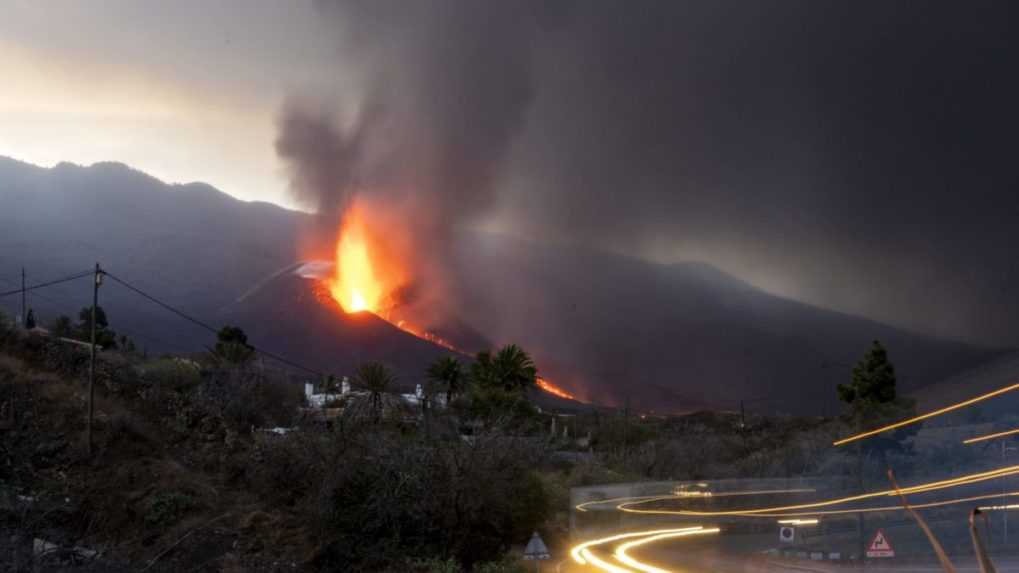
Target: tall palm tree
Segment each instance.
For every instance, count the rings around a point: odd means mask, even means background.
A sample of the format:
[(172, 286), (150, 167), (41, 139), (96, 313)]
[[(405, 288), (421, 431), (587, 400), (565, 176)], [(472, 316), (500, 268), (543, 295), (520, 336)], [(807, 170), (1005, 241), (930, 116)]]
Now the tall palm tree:
[(482, 352), (478, 354), (471, 370), (472, 378), (482, 386), (499, 387), (507, 391), (523, 392), (536, 384), (537, 372), (536, 366), (528, 354), (515, 344), (510, 344), (500, 349), (493, 355), (489, 352)]
[(429, 380), (445, 389), (446, 395), (446, 405), (450, 404), (455, 397), (463, 392), (465, 383), (465, 378), (462, 365), (455, 357), (447, 356), (437, 360), (428, 367), (427, 374)]
[(376, 424), (381, 420), (383, 407), (382, 403), (384, 394), (395, 381), (395, 376), (391, 370), (380, 362), (371, 361), (360, 366), (355, 372), (353, 380), (355, 386), (369, 392), (369, 403), (372, 419)]

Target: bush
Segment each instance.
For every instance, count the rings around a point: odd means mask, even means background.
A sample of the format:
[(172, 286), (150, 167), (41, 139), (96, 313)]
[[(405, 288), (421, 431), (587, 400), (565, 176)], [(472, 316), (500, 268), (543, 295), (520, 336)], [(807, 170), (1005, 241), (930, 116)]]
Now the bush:
[(521, 561), (511, 556), (505, 556), (502, 560), (482, 563), (474, 568), (475, 573), (527, 573), (527, 569)]
[(265, 434), (256, 436), (254, 440), (254, 449), (247, 472), (248, 481), (252, 488), (260, 497), (289, 506), (295, 505), (306, 497), (323, 478), (327, 445), (322, 442), (332, 436), (319, 432), (292, 432), (286, 435)]
[(318, 509), (325, 546), (320, 557), (323, 568), (349, 570), (383, 570), (407, 557), (419, 559), (454, 557), (466, 568), (480, 562), (498, 560), (513, 543), (523, 542), (548, 514), (548, 498), (540, 481), (530, 471), (540, 453), (530, 441), (490, 434), (479, 436), (470, 444), (460, 441), (436, 442), (379, 431), (355, 430), (341, 438), (335, 458), (327, 462), (328, 473), (318, 499), (309, 504)]
[(194, 500), (190, 495), (180, 492), (165, 492), (155, 495), (145, 514), (144, 519), (148, 524), (156, 526), (167, 526), (177, 522), (184, 515), (195, 506)]

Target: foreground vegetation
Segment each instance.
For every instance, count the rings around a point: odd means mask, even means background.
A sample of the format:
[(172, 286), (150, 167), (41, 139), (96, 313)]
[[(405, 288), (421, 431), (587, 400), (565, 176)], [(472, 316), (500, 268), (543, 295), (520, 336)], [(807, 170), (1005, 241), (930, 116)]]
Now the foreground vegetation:
[[(536, 529), (553, 548), (566, 545), (570, 487), (623, 481), (749, 477), (834, 476), (857, 481), (859, 465), (875, 483), (889, 464), (905, 477), (923, 465), (947, 472), (974, 461), (975, 450), (915, 452), (898, 435), (855, 452), (831, 449), (832, 439), (885, 416), (899, 416), (913, 406), (894, 395), (894, 373), (871, 351), (842, 393), (851, 410), (845, 418), (741, 417), (738, 413), (714, 412), (655, 418), (590, 408), (562, 416), (540, 411), (531, 404), (536, 372), (527, 354), (513, 345), (466, 363), (447, 357), (427, 370), (422, 403), (412, 407), (394, 397), (398, 382), (384, 365), (369, 362), (353, 374), (356, 392), (340, 401), (342, 414), (325, 420), (320, 412), (304, 408), (301, 378), (260, 365), (241, 330), (227, 327), (207, 355), (147, 357), (125, 343), (102, 351), (98, 364), (94, 455), (85, 455), (87, 349), (43, 334), (18, 331), (0, 316), (0, 400), (8, 411), (0, 413), (0, 454), (0, 530), (13, 533), (0, 538), (0, 571), (80, 561), (95, 571), (345, 570), (382, 571), (521, 571), (520, 547)], [(59, 550), (33, 556), (35, 539), (54, 544)], [(335, 379), (317, 381), (323, 388), (335, 388)]]
[[(526, 398), (526, 383), (510, 389), (502, 385), (513, 370), (487, 372), (491, 382), (464, 388), (449, 409), (435, 409), (428, 414), (427, 432), (418, 412), (386, 404), (392, 375), (381, 365), (365, 365), (354, 380), (365, 392), (367, 408), (351, 407), (328, 424), (303, 408), (303, 386), (290, 375), (257, 365), (241, 332), (226, 328), (208, 356), (149, 358), (127, 349), (102, 351), (98, 364), (94, 456), (85, 454), (87, 349), (44, 334), (15, 331), (5, 319), (0, 335), (0, 384), (14, 424), (0, 432), (0, 522), (5, 533), (0, 553), (15, 571), (29, 566), (36, 537), (66, 549), (52, 560), (72, 559), (75, 545), (100, 553), (87, 559), (102, 570), (220, 570), (231, 565), (241, 570), (313, 569), (332, 570), (458, 570), (513, 571), (519, 567), (508, 551), (551, 521), (549, 445)], [(462, 437), (464, 426), (471, 428), (470, 440)]]

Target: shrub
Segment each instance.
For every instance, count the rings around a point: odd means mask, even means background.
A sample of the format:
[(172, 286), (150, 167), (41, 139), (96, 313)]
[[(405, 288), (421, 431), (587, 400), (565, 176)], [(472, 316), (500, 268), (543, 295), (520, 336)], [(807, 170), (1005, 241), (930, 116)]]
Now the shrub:
[(461, 441), (439, 442), (378, 431), (355, 430), (341, 437), (336, 456), (327, 463), (328, 472), (318, 499), (309, 505), (319, 509), (322, 535), (327, 542), (321, 555), (322, 567), (347, 570), (383, 570), (407, 557), (420, 559), (454, 557), (464, 566), (499, 559), (512, 544), (523, 542), (547, 516), (549, 503), (541, 482), (530, 472), (540, 452), (531, 441), (492, 434), (480, 435), (470, 444)]
[(475, 573), (527, 573), (527, 568), (520, 560), (508, 555), (497, 561), (491, 561), (479, 564), (474, 569)]
[(195, 505), (194, 499), (186, 493), (172, 491), (160, 493), (154, 496), (144, 516), (146, 523), (157, 526), (165, 526), (174, 524)]

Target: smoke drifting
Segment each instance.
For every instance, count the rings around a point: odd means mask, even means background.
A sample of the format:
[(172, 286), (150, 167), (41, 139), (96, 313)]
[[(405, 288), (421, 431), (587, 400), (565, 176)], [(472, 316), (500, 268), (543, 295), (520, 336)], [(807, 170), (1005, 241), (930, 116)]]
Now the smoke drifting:
[(462, 222), (487, 212), (494, 206), (496, 177), (513, 141), (521, 129), (533, 92), (533, 44), (549, 17), (537, 3), (383, 2), (324, 2), (321, 7), (325, 15), (336, 20), (337, 32), (342, 41), (341, 69), (362, 82), (359, 101), (336, 102), (347, 117), (332, 116), (326, 107), (291, 101), (282, 113), (276, 151), (292, 166), (294, 197), (328, 217), (337, 216), (355, 194), (381, 198), (412, 210), (407, 223), (426, 227), (428, 238), (442, 237)]
[(491, 211), (495, 204), (496, 180), (513, 141), (521, 129), (534, 91), (532, 73), (535, 41), (555, 15), (538, 2), (488, 3), (383, 1), (379, 2), (323, 2), (320, 7), (325, 17), (334, 19), (342, 47), (338, 67), (357, 79), (360, 97), (337, 103), (336, 112), (321, 103), (291, 101), (282, 112), (276, 149), (292, 170), (293, 197), (318, 211), (327, 237), (353, 199), (381, 205), (370, 212), (386, 218), (374, 227), (386, 229), (386, 242), (418, 267), (413, 274), (418, 281), (406, 291), (428, 299), (433, 307), (445, 289), (448, 242), (455, 229)]
[(926, 3), (921, 14), (908, 3), (724, 2), (584, 2), (566, 9), (536, 2), (451, 1), (322, 3), (342, 42), (335, 73), (350, 78), (352, 94), (328, 103), (336, 107), (291, 103), (280, 120), (279, 154), (293, 167), (295, 196), (333, 217), (355, 192), (403, 206), (416, 235), (432, 240), (441, 254), (454, 229), (482, 218), (494, 218), (511, 233), (541, 240), (590, 244), (663, 261), (704, 260), (780, 294), (941, 335), (995, 343), (1019, 343), (1019, 305), (1009, 295), (1019, 284), (1019, 269), (1010, 250), (1019, 238), (1013, 139), (1019, 127), (1019, 81), (1011, 70), (1019, 56), (1007, 2), (972, 3), (964, 7)]

